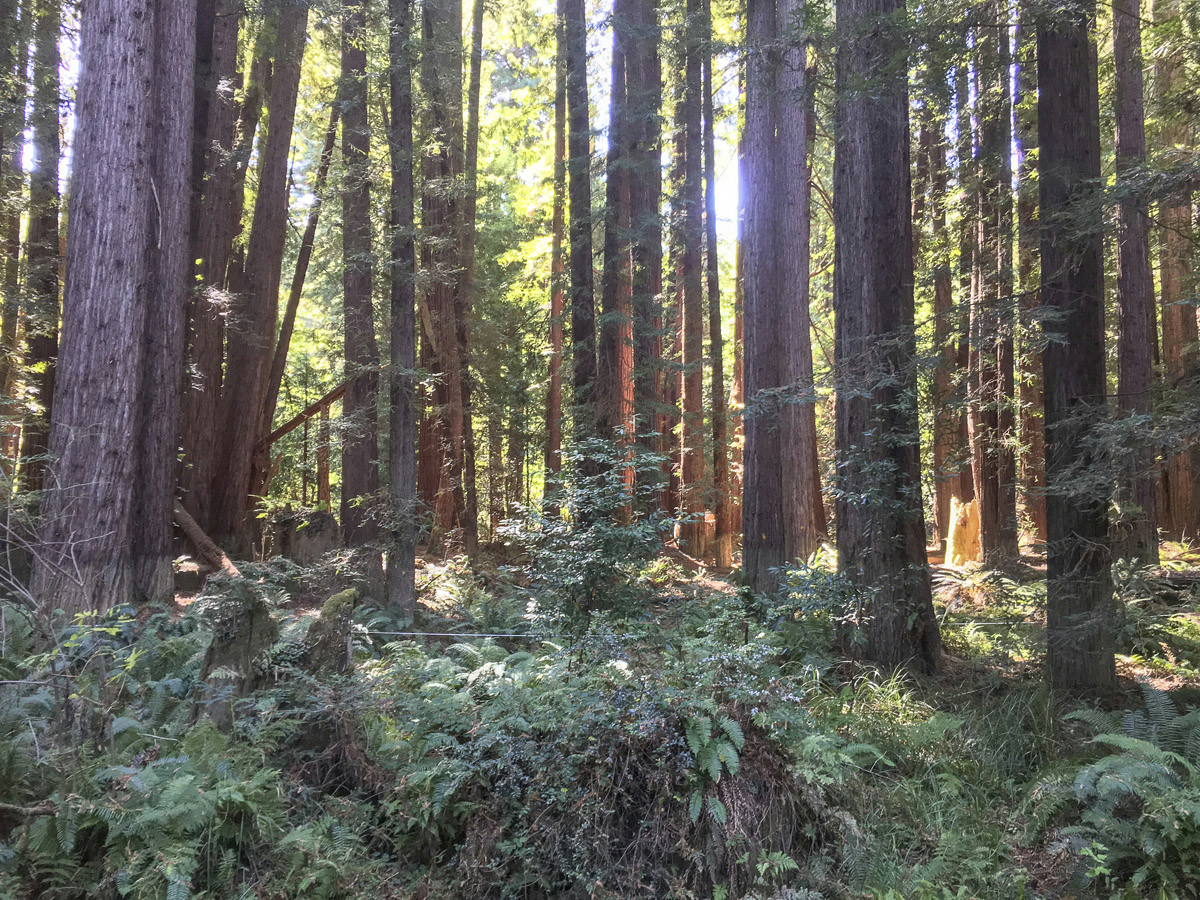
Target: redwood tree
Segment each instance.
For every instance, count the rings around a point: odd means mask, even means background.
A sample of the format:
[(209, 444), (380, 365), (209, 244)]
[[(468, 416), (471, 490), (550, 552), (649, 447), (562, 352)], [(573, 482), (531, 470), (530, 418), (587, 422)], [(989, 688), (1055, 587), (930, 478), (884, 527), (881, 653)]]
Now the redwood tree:
[[(1118, 392), (1120, 409), (1129, 416), (1148, 417), (1152, 412), (1153, 361), (1152, 356), (1155, 327), (1154, 288), (1150, 260), (1148, 207), (1132, 183), (1146, 160), (1140, 0), (1113, 0), (1115, 76), (1116, 159), (1121, 196), (1116, 211), (1117, 236)], [(1121, 554), (1145, 564), (1158, 563), (1154, 454), (1149, 444), (1139, 443), (1136, 433), (1132, 451), (1126, 459), (1118, 496), (1129, 508), (1116, 530)]]
[(842, 634), (845, 650), (888, 667), (909, 666), (926, 673), (937, 668), (941, 643), (932, 603), (919, 475), (910, 196), (908, 96), (903, 36), (884, 24), (904, 8), (899, 0), (837, 0), (837, 34), (834, 190), (835, 254), (834, 302), (836, 322), (838, 494), (837, 521), (839, 566), (855, 590), (861, 615), (854, 633)]
[(135, 17), (121, 0), (95, 0), (81, 7), (80, 84), (77, 104), (63, 324), (50, 446), (55, 465), (43, 507), (44, 530), (35, 568), (34, 593), (47, 607), (73, 612), (106, 608), (144, 596), (157, 601), (169, 598), (174, 439), (183, 348), (182, 316), (186, 296), (194, 50), (195, 4), (187, 1), (148, 5)]
[(1043, 327), (1053, 335), (1044, 350), (1048, 552), (1047, 573), (1047, 639), (1050, 675), (1054, 688), (1096, 695), (1110, 691), (1115, 683), (1113, 604), (1108, 541), (1107, 497), (1090, 492), (1086, 475), (1099, 451), (1089, 441), (1091, 427), (1101, 416), (1106, 394), (1103, 247), (1103, 233), (1070, 213), (1096, 192), (1101, 166), (1096, 58), (1092, 38), (1094, 4), (1089, 0), (1038, 23), (1039, 140), (1042, 303), (1051, 316)]

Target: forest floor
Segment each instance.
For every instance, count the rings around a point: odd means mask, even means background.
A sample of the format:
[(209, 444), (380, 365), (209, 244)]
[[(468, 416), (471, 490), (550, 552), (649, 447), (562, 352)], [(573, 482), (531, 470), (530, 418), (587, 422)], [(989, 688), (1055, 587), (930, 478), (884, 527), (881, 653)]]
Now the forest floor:
[[(1035, 557), (1002, 571), (934, 566), (935, 605), (947, 654), (934, 677), (891, 677), (837, 657), (831, 650), (841, 587), (827, 565), (791, 571), (785, 600), (770, 604), (683, 555), (606, 555), (587, 543), (531, 551), (494, 546), (474, 569), (458, 558), (420, 561), (417, 620), (397, 619), (365, 596), (350, 617), (325, 599), (356, 580), (350, 559), (337, 553), (309, 568), (279, 560), (240, 564), (242, 577), (215, 576), (202, 586), (186, 571), (173, 607), (78, 621), (48, 657), (5, 609), (0, 717), (0, 897), (262, 898), (708, 900), (945, 900), (949, 898), (1192, 897), (1200, 879), (1200, 607), (1195, 554), (1167, 546), (1159, 569), (1117, 568), (1121, 693), (1099, 708), (1051, 695), (1043, 671), (1045, 573)], [(230, 621), (255, 622), (266, 638), (245, 669), (227, 650), (242, 638)], [(326, 668), (317, 649), (342, 646), (340, 632), (354, 648), (352, 669)]]

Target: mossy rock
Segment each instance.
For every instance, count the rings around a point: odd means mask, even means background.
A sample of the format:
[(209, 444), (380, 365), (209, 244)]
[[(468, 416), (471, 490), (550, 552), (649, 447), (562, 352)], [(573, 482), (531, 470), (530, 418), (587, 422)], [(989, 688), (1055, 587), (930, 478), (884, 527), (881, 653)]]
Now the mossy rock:
[(350, 637), (354, 610), (359, 598), (359, 592), (352, 588), (335, 594), (326, 601), (319, 616), (309, 629), (305, 642), (307, 646), (307, 669), (314, 674), (342, 674), (349, 670), (351, 662)]

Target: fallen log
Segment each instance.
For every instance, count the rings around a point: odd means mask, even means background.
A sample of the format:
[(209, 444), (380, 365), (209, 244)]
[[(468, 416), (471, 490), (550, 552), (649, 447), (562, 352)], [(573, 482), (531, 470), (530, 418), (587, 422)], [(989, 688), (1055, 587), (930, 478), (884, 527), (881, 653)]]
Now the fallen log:
[(204, 561), (215, 568), (235, 577), (240, 577), (240, 572), (230, 559), (200, 527), (190, 515), (180, 502), (176, 501), (174, 507), (174, 521), (193, 544)]

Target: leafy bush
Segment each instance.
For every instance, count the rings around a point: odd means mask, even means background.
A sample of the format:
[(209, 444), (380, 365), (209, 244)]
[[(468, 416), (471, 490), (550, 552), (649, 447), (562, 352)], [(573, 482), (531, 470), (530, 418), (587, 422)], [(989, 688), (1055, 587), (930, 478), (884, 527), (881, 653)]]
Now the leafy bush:
[(1193, 896), (1200, 881), (1200, 708), (1181, 714), (1167, 694), (1143, 684), (1144, 708), (1118, 716), (1085, 709), (1067, 716), (1085, 723), (1096, 732), (1090, 743), (1105, 754), (1094, 761), (1039, 784), (1032, 795), (1039, 816), (1033, 821), (1035, 834), (1057, 820), (1070, 823), (1064, 829), (1080, 859), (1079, 880), (1103, 883), (1113, 890), (1128, 887), (1174, 897)]

